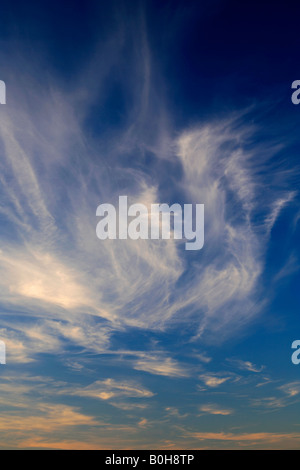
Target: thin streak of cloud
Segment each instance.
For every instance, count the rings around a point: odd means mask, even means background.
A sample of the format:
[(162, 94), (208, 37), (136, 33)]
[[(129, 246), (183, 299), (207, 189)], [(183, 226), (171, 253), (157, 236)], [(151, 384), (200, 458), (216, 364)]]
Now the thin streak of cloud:
[(191, 374), (188, 369), (183, 367), (171, 358), (167, 358), (151, 357), (149, 358), (141, 359), (137, 360), (134, 364), (134, 369), (148, 372), (152, 374), (161, 375), (171, 377), (187, 377)]
[(82, 397), (87, 397), (99, 399), (104, 400), (109, 400), (113, 398), (123, 397), (142, 398), (150, 398), (155, 395), (150, 391), (136, 383), (131, 381), (118, 382), (118, 381), (109, 378), (102, 381), (97, 381), (86, 387), (76, 388), (68, 390), (64, 390), (60, 393), (66, 394), (75, 395)]
[(201, 405), (199, 408), (200, 411), (206, 414), (216, 415), (227, 416), (233, 414), (233, 411), (229, 409), (227, 409), (221, 408), (214, 404), (208, 404), (206, 405)]
[(216, 388), (227, 382), (227, 381), (231, 379), (232, 378), (228, 376), (226, 377), (219, 376), (212, 374), (206, 373), (208, 374), (203, 374), (199, 377), (204, 384), (208, 387), (212, 388)]
[(249, 361), (245, 361), (237, 359), (227, 359), (227, 361), (238, 369), (252, 372), (257, 373), (261, 373), (265, 368), (265, 366), (258, 366)]

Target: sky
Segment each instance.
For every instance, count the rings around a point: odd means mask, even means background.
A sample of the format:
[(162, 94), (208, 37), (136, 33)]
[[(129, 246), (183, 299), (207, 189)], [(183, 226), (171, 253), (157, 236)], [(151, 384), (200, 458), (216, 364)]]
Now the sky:
[[(0, 365), (0, 449), (300, 449), (300, 367), (292, 363), (292, 342), (300, 339), (299, 302), (300, 169), (299, 145), (300, 108), (291, 102), (292, 82), (300, 78), (298, 13), (288, 2), (212, 0), (194, 1), (47, 1), (0, 1), (0, 79), (6, 83), (6, 104), (0, 106), (0, 340), (6, 344), (6, 365)], [(98, 240), (96, 209), (102, 202), (116, 205), (120, 195), (127, 195), (130, 203), (205, 204), (205, 243), (200, 251), (186, 251), (180, 240)]]

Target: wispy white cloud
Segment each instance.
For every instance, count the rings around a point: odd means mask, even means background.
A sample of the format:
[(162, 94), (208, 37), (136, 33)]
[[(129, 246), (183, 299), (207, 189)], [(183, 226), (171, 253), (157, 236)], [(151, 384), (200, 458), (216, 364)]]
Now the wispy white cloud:
[(169, 416), (174, 417), (179, 419), (183, 419), (190, 415), (187, 413), (183, 413), (183, 414), (179, 412), (179, 410), (175, 407), (166, 407), (165, 409), (168, 415)]
[(92, 417), (84, 414), (72, 407), (64, 405), (42, 404), (38, 408), (35, 413), (28, 417), (24, 416), (12, 415), (8, 413), (3, 413), (0, 419), (0, 431), (9, 430), (14, 430), (15, 432), (22, 431), (45, 431), (49, 432), (71, 426), (95, 426), (99, 423)]
[(228, 362), (237, 368), (241, 370), (249, 371), (251, 372), (258, 373), (262, 372), (265, 368), (265, 366), (258, 366), (249, 361), (247, 361), (236, 359), (227, 359)]
[(206, 373), (199, 376), (200, 379), (207, 387), (214, 388), (218, 387), (225, 383), (232, 378), (230, 377), (232, 376), (222, 376), (215, 374)]
[(286, 449), (284, 448), (294, 449), (298, 447), (300, 439), (300, 433), (279, 433), (273, 432), (241, 433), (211, 432), (195, 432), (193, 433), (187, 433), (187, 437), (196, 441), (208, 441), (210, 448), (212, 448), (213, 442), (211, 441), (216, 441), (218, 446), (223, 442), (223, 446), (228, 447), (228, 442), (232, 442), (231, 448), (242, 447), (257, 448), (272, 449)]
[(283, 385), (279, 387), (279, 390), (286, 394), (287, 396), (291, 398), (295, 397), (300, 394), (300, 381), (294, 381), (296, 382), (291, 382)]
[(87, 397), (96, 398), (103, 400), (109, 400), (113, 398), (123, 397), (142, 398), (151, 398), (154, 394), (149, 390), (132, 381), (126, 381), (120, 382), (110, 378), (102, 381), (97, 381), (86, 387), (75, 388), (68, 390), (63, 390), (62, 393), (66, 394), (75, 395), (83, 397)]
[[(80, 360), (70, 361), (68, 352), (74, 345), (86, 357), (103, 354), (144, 377), (142, 372), (169, 378), (191, 378), (193, 369), (173, 357), (174, 351), (160, 351), (156, 345), (137, 351), (115, 346), (112, 340), (115, 334), (125, 337), (132, 328), (155, 333), (192, 323), (192, 338), (220, 343), (250, 322), (262, 309), (264, 302), (260, 287), (269, 237), (279, 216), (296, 197), (296, 193), (270, 185), (255, 170), (257, 152), (263, 152), (263, 145), (254, 143), (255, 129), (248, 125), (244, 116), (228, 116), (219, 121), (209, 120), (190, 129), (175, 129), (159, 83), (159, 75), (152, 62), (145, 26), (141, 21), (139, 40), (134, 43), (133, 74), (122, 82), (123, 89), (130, 92), (132, 104), (122, 124), (93, 138), (87, 126), (95, 100), (103, 106), (107, 79), (122, 55), (122, 48), (127, 39), (123, 29), (107, 42), (71, 88), (64, 91), (53, 75), (51, 84), (38, 85), (38, 81), (24, 73), (23, 87), (15, 87), (17, 93), (0, 117), (0, 210), (2, 227), (0, 259), (0, 292), (3, 317), (0, 333), (6, 343), (9, 363), (33, 363), (42, 352), (60, 357), (71, 373), (89, 374)], [(140, 202), (149, 207), (152, 203), (173, 201), (205, 204), (205, 245), (202, 251), (189, 256), (176, 240), (108, 240), (101, 243), (96, 236), (96, 207), (103, 202), (117, 203), (120, 194), (127, 194), (130, 202)], [(25, 413), (16, 416), (5, 413), (0, 420), (0, 430), (26, 434), (26, 429), (35, 433), (55, 432), (65, 427), (99, 426), (99, 419), (84, 412), (80, 407), (52, 404), (46, 385), (36, 380), (35, 386), (19, 383), (19, 395), (12, 394), (14, 387), (4, 384), (0, 405), (22, 409), (31, 406), (30, 393), (42, 400), (37, 388), (47, 395), (47, 400), (30, 415)], [(49, 391), (59, 398), (71, 396), (80, 403), (84, 398), (104, 401), (118, 409), (118, 413), (144, 414), (132, 427), (140, 432), (152, 428), (146, 412), (157, 390), (150, 390), (138, 381), (109, 378), (82, 384), (48, 384)], [(216, 393), (238, 378), (232, 374), (207, 372), (201, 375), (198, 389)], [(68, 448), (79, 444), (65, 435), (57, 443), (54, 436), (38, 436), (25, 442), (26, 446)], [(268, 397), (261, 403), (266, 408), (278, 407), (297, 397), (296, 384), (281, 390), (285, 397)], [(200, 412), (210, 415), (229, 416), (234, 411), (211, 403), (200, 406)], [(264, 368), (247, 361), (231, 363), (240, 370), (258, 373)], [(173, 406), (167, 406), (167, 420), (185, 418), (188, 414)], [(212, 362), (210, 355), (198, 354), (198, 359), (203, 365)], [(235, 436), (225, 432), (224, 439), (235, 441)], [(135, 440), (125, 441), (123, 433), (123, 445), (130, 447)], [(276, 154), (278, 148), (269, 148), (269, 156)], [(249, 442), (256, 436), (244, 437), (240, 440)], [(150, 156), (153, 165), (144, 163)], [(125, 434), (129, 429), (119, 427)]]
[[(22, 309), (22, 315), (32, 319), (39, 317), (39, 328), (55, 337), (56, 332), (77, 344), (99, 352), (91, 318), (95, 317), (109, 323), (105, 335), (108, 348), (110, 333), (130, 327), (159, 331), (197, 316), (196, 336), (203, 334), (210, 338), (226, 337), (247, 323), (261, 308), (257, 281), (263, 270), (264, 240), (268, 230), (261, 234), (253, 221), (259, 208), (260, 183), (249, 162), (254, 155), (242, 147), (253, 131), (231, 117), (221, 122), (212, 122), (181, 132), (175, 139), (168, 124), (160, 126), (160, 135), (145, 136), (144, 118), (151, 113), (151, 66), (146, 64), (142, 96), (136, 98), (142, 109), (138, 123), (129, 123), (107, 150), (113, 166), (108, 170), (102, 150), (106, 137), (100, 135), (97, 141), (92, 139), (87, 143), (84, 122), (77, 112), (76, 91), (65, 95), (53, 82), (46, 102), (41, 87), (27, 87), (31, 102), (30, 108), (23, 98), (9, 108), (9, 119), (0, 119), (0, 135), (4, 153), (3, 170), (1, 174), (3, 203), (0, 209), (13, 236), (3, 240), (0, 261), (1, 278), (0, 287), (2, 301), (7, 308)], [(100, 242), (95, 235), (96, 219), (95, 212), (99, 202), (116, 202), (120, 193), (127, 193), (130, 201), (149, 204), (163, 201), (159, 181), (142, 165), (122, 164), (128, 150), (138, 159), (146, 144), (162, 169), (167, 160), (178, 168), (177, 188), (182, 192), (185, 202), (205, 203), (205, 244), (200, 262), (189, 263), (189, 259), (175, 240), (150, 241), (112, 240)], [(152, 360), (138, 359), (133, 367), (162, 374), (185, 375), (183, 369), (166, 357), (161, 365)], [(131, 143), (120, 148), (131, 125), (141, 130)], [(265, 207), (267, 221), (277, 217), (272, 208)], [(21, 343), (31, 342), (32, 338), (25, 334)], [(170, 148), (168, 155), (160, 150), (164, 145)], [(49, 337), (45, 343), (45, 351), (49, 351)], [(293, 200), (285, 194), (282, 200)], [(55, 347), (64, 347), (61, 340)], [(145, 35), (143, 48), (147, 50)], [(107, 178), (110, 171), (114, 178)], [(89, 341), (83, 340), (87, 333)]]
[(131, 411), (135, 410), (139, 411), (140, 410), (144, 410), (148, 408), (148, 404), (135, 403), (131, 403), (122, 401), (117, 401), (119, 402), (110, 402), (111, 405), (124, 411)]
[(281, 212), (287, 205), (290, 202), (296, 197), (297, 193), (296, 191), (291, 191), (287, 193), (281, 198), (276, 200), (275, 201), (272, 206), (270, 214), (266, 217), (265, 224), (266, 224), (267, 232), (270, 233)]
[(206, 353), (194, 353), (193, 356), (194, 357), (198, 359), (199, 361), (207, 364), (211, 362), (212, 360), (211, 356), (210, 358)]
[[(81, 68), (79, 75), (66, 85), (48, 68), (48, 78), (35, 77), (29, 60), (22, 63), (17, 56), (9, 58), (9, 102), (0, 114), (0, 201), (1, 235), (0, 265), (1, 337), (6, 343), (8, 363), (17, 368), (21, 364), (34, 368), (45, 352), (68, 369), (68, 377), (75, 373), (79, 383), (66, 383), (41, 377), (2, 377), (0, 405), (4, 410), (0, 419), (0, 431), (19, 447), (62, 448), (102, 448), (92, 432), (72, 435), (72, 428), (102, 428), (101, 443), (133, 448), (144, 432), (155, 434), (149, 414), (158, 390), (144, 386), (140, 378), (151, 379), (142, 372), (162, 377), (199, 380), (202, 396), (220, 394), (234, 383), (246, 384), (231, 372), (199, 372), (212, 361), (212, 354), (195, 352), (195, 343), (201, 352), (207, 343), (220, 344), (246, 326), (262, 311), (266, 301), (262, 280), (270, 237), (279, 218), (296, 200), (298, 193), (287, 188), (289, 173), (272, 165), (272, 159), (285, 145), (273, 143), (260, 143), (246, 113), (229, 113), (218, 119), (204, 119), (189, 129), (175, 126), (162, 78), (153, 59), (143, 12), (136, 23), (132, 18), (130, 33), (121, 12), (111, 37), (103, 41)], [(101, 243), (96, 236), (96, 208), (102, 201), (116, 204), (121, 194), (127, 194), (130, 203), (139, 202), (148, 206), (157, 202), (205, 203), (205, 246), (199, 253), (185, 253), (181, 242), (173, 240), (108, 240)], [(165, 443), (171, 448), (180, 443), (226, 441), (243, 445), (300, 442), (297, 434), (256, 433), (242, 434), (197, 432), (190, 435), (185, 442), (182, 434)], [(278, 410), (299, 399), (299, 383), (293, 382), (279, 387), (267, 396), (252, 398), (242, 389), (231, 391), (234, 396), (258, 408)], [(127, 99), (121, 122), (114, 122), (106, 129), (105, 105), (112, 73)], [(231, 416), (234, 410), (211, 403), (199, 405), (186, 412), (174, 406), (163, 406), (165, 422), (186, 418), (198, 411), (207, 415)], [(103, 423), (99, 417), (90, 415), (80, 404), (92, 399), (95, 408), (114, 405), (116, 414), (129, 416), (131, 425)], [(271, 386), (271, 378), (258, 379), (264, 368), (249, 361), (233, 360), (231, 366), (250, 373), (258, 396), (262, 385)], [(105, 353), (105, 360), (123, 367), (123, 376), (105, 379), (87, 366)], [(162, 335), (168, 330), (181, 332), (161, 349), (149, 340), (141, 347), (142, 334)], [(191, 339), (194, 356), (188, 353), (183, 357), (197, 359), (202, 365), (188, 366), (178, 355), (178, 342), (187, 340)], [(297, 270), (297, 258), (292, 255), (277, 275), (277, 280)], [(54, 396), (56, 402), (72, 398), (73, 406), (52, 402)], [(157, 449), (165, 444), (152, 437)], [(126, 379), (127, 370), (134, 376), (138, 380)], [(197, 384), (190, 390), (198, 399)], [(125, 61), (128, 74), (121, 73)], [(128, 338), (134, 332), (136, 341)]]
[(295, 273), (299, 270), (300, 266), (298, 258), (295, 253), (292, 253), (288, 258), (283, 266), (280, 270), (276, 275), (275, 277), (275, 281), (281, 280), (290, 276)]
[(138, 359), (134, 364), (134, 369), (148, 372), (152, 374), (168, 376), (169, 377), (186, 377), (190, 375), (189, 369), (181, 365), (173, 359), (168, 357), (167, 358), (156, 356), (158, 357), (153, 357), (149, 356), (151, 357), (146, 357), (142, 359)]
[[(293, 382), (287, 383), (276, 388), (276, 389), (272, 391), (277, 393), (271, 396), (270, 396), (251, 399), (251, 404), (253, 407), (260, 408), (271, 411), (281, 409), (296, 403), (300, 402), (300, 382), (298, 381)], [(277, 390), (281, 393), (279, 395)]]
[(201, 405), (199, 408), (200, 411), (206, 414), (216, 415), (227, 416), (233, 414), (233, 411), (234, 410), (221, 408), (214, 404), (207, 404), (205, 405)]

